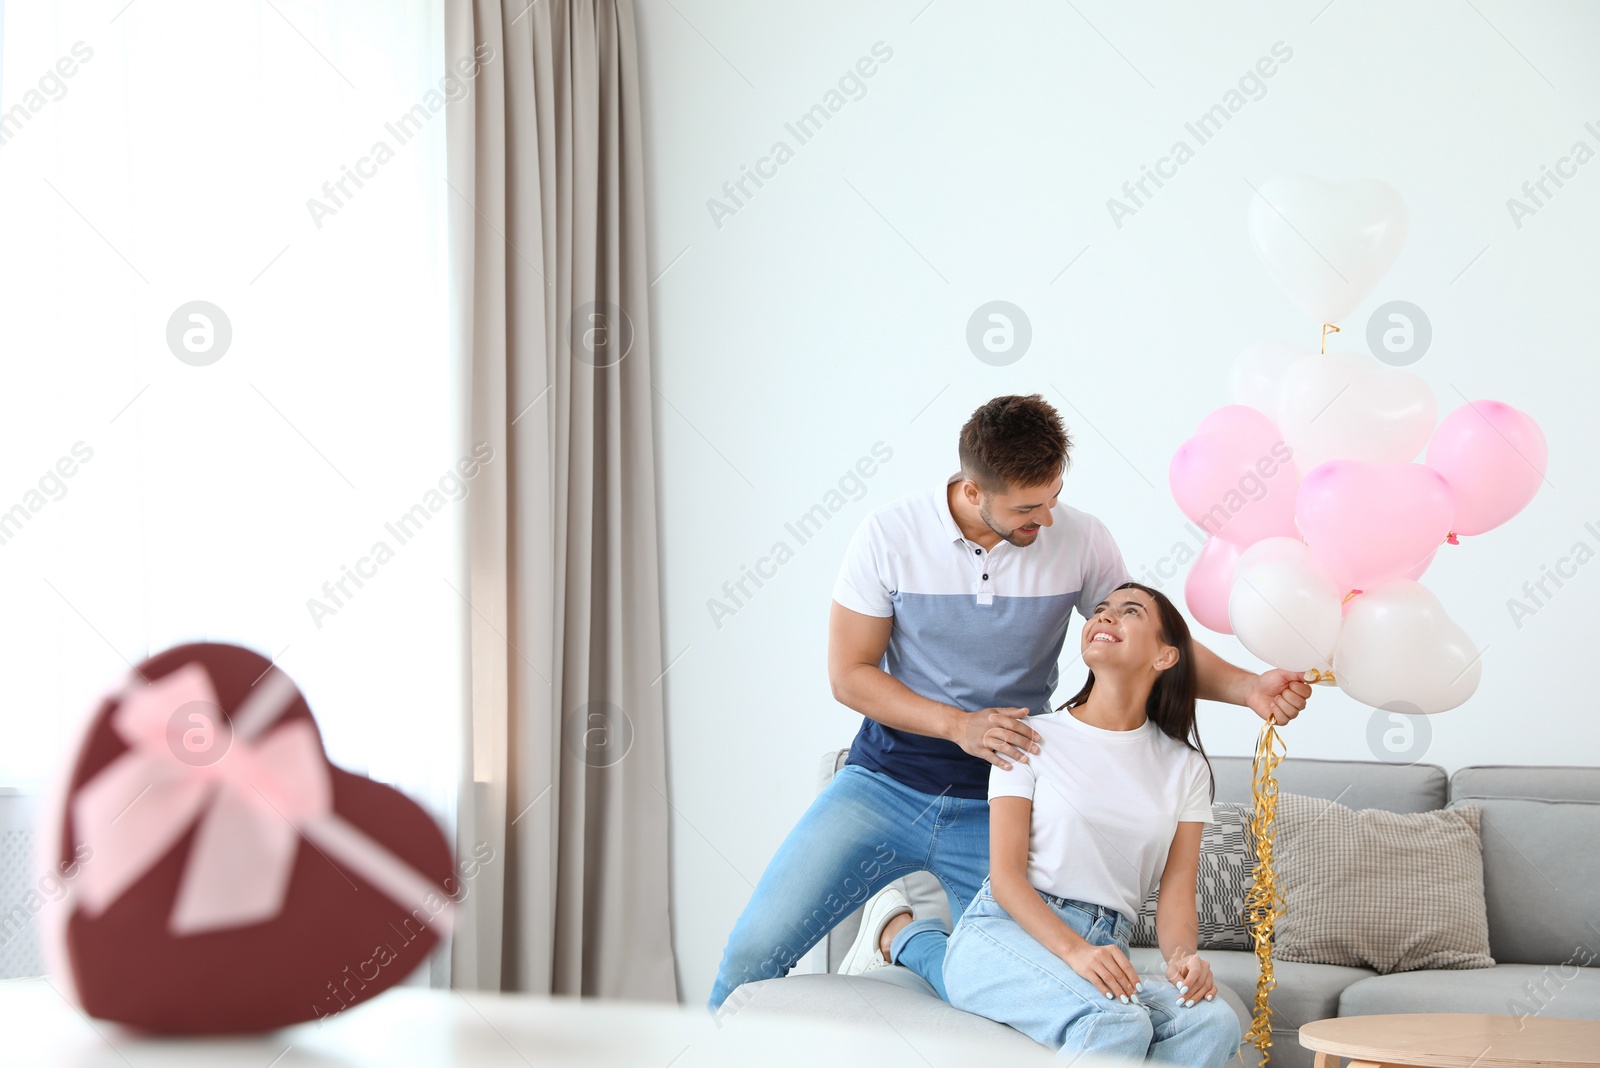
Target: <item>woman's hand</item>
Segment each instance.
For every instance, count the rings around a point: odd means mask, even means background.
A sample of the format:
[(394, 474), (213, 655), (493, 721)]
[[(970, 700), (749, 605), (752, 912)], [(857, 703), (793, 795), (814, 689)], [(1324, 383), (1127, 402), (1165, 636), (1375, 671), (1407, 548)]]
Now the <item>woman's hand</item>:
[(1200, 1000), (1213, 1001), (1216, 993), (1216, 985), (1210, 965), (1196, 953), (1181, 953), (1167, 962), (1166, 976), (1178, 989), (1180, 1005), (1191, 1006)]
[(1076, 974), (1093, 984), (1106, 998), (1116, 998), (1124, 1002), (1137, 1001), (1137, 991), (1143, 986), (1131, 962), (1116, 945), (1096, 946), (1080, 938), (1075, 946), (1062, 957)]

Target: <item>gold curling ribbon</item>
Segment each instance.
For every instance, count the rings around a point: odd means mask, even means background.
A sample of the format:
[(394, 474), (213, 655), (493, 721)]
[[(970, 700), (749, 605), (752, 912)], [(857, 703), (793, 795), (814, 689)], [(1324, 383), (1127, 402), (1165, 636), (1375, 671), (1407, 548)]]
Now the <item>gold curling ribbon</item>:
[[(1252, 764), (1253, 810), (1247, 828), (1257, 851), (1253, 879), (1245, 897), (1244, 920), (1251, 934), (1259, 969), (1251, 1027), (1243, 1037), (1258, 1049), (1258, 1068), (1267, 1064), (1270, 1058), (1271, 1026), (1269, 1011), (1269, 993), (1276, 985), (1271, 954), (1271, 943), (1276, 919), (1282, 914), (1284, 900), (1279, 890), (1273, 865), (1273, 847), (1278, 789), (1275, 772), (1286, 751), (1272, 721), (1263, 725)], [(1336, 685), (1334, 672), (1311, 667), (1302, 674), (1303, 681), (1316, 685)], [(1241, 1048), (1239, 1059), (1244, 1064)]]
[(1329, 333), (1333, 333), (1340, 332), (1340, 327), (1330, 323), (1324, 323), (1322, 326), (1321, 353), (1326, 355), (1326, 340)]
[(1255, 844), (1256, 856), (1252, 884), (1246, 894), (1244, 913), (1245, 924), (1251, 933), (1259, 968), (1251, 1026), (1243, 1039), (1255, 1046), (1259, 1053), (1258, 1068), (1270, 1060), (1271, 1030), (1268, 997), (1276, 984), (1271, 954), (1271, 942), (1276, 919), (1282, 912), (1283, 899), (1279, 890), (1273, 865), (1273, 843), (1278, 792), (1274, 771), (1283, 758), (1284, 748), (1272, 722), (1268, 721), (1261, 731), (1252, 765), (1253, 812), (1249, 821), (1249, 832)]

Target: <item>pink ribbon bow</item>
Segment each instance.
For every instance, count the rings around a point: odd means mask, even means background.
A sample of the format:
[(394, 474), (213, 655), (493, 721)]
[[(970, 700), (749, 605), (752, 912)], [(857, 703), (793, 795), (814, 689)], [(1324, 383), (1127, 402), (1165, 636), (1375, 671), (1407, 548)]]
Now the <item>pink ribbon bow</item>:
[[(298, 696), (292, 680), (271, 668), (232, 716), (230, 733), (205, 667), (193, 662), (148, 685), (129, 686), (112, 717), (112, 728), (131, 747), (77, 791), (72, 810), (77, 837), (92, 848), (92, 860), (82, 865), (75, 892), (88, 915), (99, 915), (162, 858), (197, 820), (201, 822), (186, 863), (168, 926), (173, 935), (193, 934), (266, 921), (281, 913), (302, 835), (337, 864), (343, 862), (403, 908), (419, 908), (447, 931), (451, 910), (438, 886), (333, 811), (330, 775), (314, 726), (304, 718), (266, 732)], [(221, 751), (214, 760), (207, 760), (210, 745)], [(424, 904), (430, 897), (441, 904), (434, 910)]]

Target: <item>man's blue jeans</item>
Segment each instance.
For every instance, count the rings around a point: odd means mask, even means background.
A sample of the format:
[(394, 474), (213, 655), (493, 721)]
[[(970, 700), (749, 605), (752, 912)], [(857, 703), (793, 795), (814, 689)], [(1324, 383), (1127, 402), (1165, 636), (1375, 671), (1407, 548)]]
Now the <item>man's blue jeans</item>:
[[(708, 1004), (713, 1012), (742, 984), (782, 976), (829, 931), (886, 884), (911, 872), (927, 870), (941, 880), (949, 899), (952, 917), (962, 914), (988, 873), (989, 814), (987, 800), (925, 794), (907, 787), (886, 774), (847, 764), (816, 798), (776, 852), (731, 933)], [(944, 998), (943, 961), (948, 930), (940, 919), (913, 920), (894, 940), (890, 958), (916, 971)]]

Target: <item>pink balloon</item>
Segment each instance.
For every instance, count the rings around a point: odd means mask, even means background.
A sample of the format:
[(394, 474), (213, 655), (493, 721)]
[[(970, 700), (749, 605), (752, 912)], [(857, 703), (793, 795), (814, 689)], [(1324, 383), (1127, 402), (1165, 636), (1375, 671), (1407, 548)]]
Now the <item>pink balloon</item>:
[(1197, 622), (1215, 632), (1232, 634), (1233, 630), (1229, 620), (1229, 603), (1235, 570), (1241, 550), (1238, 546), (1219, 538), (1209, 538), (1203, 546), (1185, 581), (1185, 599), (1190, 612)]
[(1245, 547), (1266, 537), (1296, 534), (1294, 519), (1297, 472), (1292, 462), (1292, 452), (1271, 419), (1257, 410), (1240, 404), (1219, 408), (1203, 420), (1194, 436), (1179, 446), (1169, 466), (1169, 482), (1175, 499), (1186, 516), (1209, 534)]
[(1451, 529), (1456, 509), (1451, 486), (1438, 471), (1418, 463), (1372, 463), (1356, 460), (1334, 460), (1309, 471), (1297, 494), (1297, 522), (1306, 542), (1341, 590), (1369, 589), (1406, 576), (1422, 561), (1428, 560)]
[(1412, 581), (1416, 581), (1420, 579), (1421, 575), (1425, 573), (1433, 561), (1437, 552), (1437, 547), (1426, 556), (1426, 557), (1408, 571), (1403, 577)]
[[(1428, 568), (1434, 560), (1437, 549), (1431, 552), (1418, 564), (1407, 572), (1404, 578), (1410, 581), (1417, 581)], [(1349, 597), (1342, 604), (1342, 613), (1347, 614), (1357, 598)]]
[(1544, 476), (1548, 458), (1547, 441), (1539, 425), (1526, 414), (1500, 401), (1484, 400), (1467, 403), (1449, 414), (1436, 428), (1424, 461), (1447, 479), (1456, 495), (1457, 507), (1454, 531), (1459, 534), (1475, 535), (1497, 527), (1522, 510), (1534, 496)]

